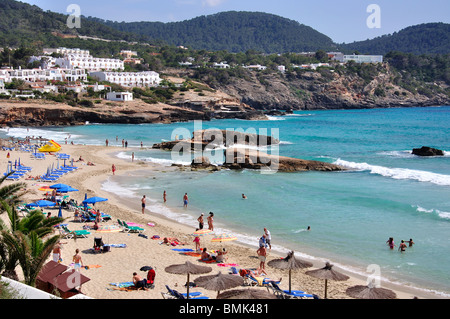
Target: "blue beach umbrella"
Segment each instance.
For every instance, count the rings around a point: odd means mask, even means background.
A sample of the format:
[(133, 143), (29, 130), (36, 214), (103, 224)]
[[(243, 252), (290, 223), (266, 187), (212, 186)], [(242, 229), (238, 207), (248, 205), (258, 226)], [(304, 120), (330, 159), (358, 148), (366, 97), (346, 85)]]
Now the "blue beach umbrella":
[(59, 183), (57, 184), (51, 185), (50, 188), (55, 189), (66, 188), (70, 186), (65, 184)]
[(85, 204), (94, 204), (98, 202), (107, 201), (108, 199), (100, 197), (93, 197), (85, 199), (82, 203)]
[(28, 207), (51, 207), (56, 205), (55, 203), (50, 201), (44, 200), (40, 200), (33, 203), (32, 203), (25, 205)]

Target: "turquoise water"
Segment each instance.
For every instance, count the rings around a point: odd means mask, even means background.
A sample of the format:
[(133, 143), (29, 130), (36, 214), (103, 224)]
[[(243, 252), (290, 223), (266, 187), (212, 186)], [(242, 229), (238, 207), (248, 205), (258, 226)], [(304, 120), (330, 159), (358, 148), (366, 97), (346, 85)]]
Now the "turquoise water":
[[(140, 197), (145, 194), (151, 199), (151, 209), (194, 226), (200, 212), (215, 212), (215, 224), (219, 231), (233, 232), (244, 242), (256, 244), (265, 226), (271, 231), (273, 245), (278, 249), (293, 249), (300, 254), (330, 261), (362, 274), (371, 263), (379, 265), (384, 279), (450, 295), (450, 107), (360, 110), (300, 111), (290, 116), (272, 118), (268, 121), (221, 120), (201, 123), (204, 128), (238, 129), (267, 129), (269, 134), (278, 134), (282, 142), (277, 150), (280, 155), (338, 163), (350, 169), (344, 172), (313, 172), (262, 174), (256, 171), (184, 172), (166, 172), (162, 173), (144, 172), (105, 183), (104, 188), (123, 196)], [(92, 125), (41, 130), (10, 129), (9, 135), (39, 135), (51, 137), (62, 142), (70, 133), (73, 142), (103, 145), (106, 138), (114, 145), (116, 135), (120, 144), (123, 137), (131, 148), (118, 155), (127, 159), (133, 150), (137, 159), (152, 161), (169, 166), (173, 161), (170, 152), (136, 149), (142, 140), (144, 146), (174, 138), (174, 129), (186, 129), (192, 132), (196, 122), (165, 125), (158, 124), (134, 125)], [(424, 145), (446, 150), (444, 157), (422, 158), (410, 154), (412, 149)], [(386, 248), (386, 240), (393, 236), (397, 247), (401, 240), (413, 239), (416, 245), (403, 253)], [(187, 210), (182, 209), (182, 196), (186, 191), (191, 201)], [(167, 206), (161, 205), (163, 189), (169, 194)], [(248, 200), (242, 200), (241, 193), (248, 195)], [(304, 230), (311, 225), (311, 231)]]

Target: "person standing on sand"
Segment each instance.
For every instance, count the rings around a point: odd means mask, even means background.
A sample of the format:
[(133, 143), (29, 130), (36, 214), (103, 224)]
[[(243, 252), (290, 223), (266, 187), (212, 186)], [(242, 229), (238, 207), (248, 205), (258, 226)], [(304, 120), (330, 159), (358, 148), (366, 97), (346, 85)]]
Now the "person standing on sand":
[(61, 244), (64, 244), (60, 242), (59, 242), (54, 246), (53, 251), (53, 261), (57, 262), (61, 262), (62, 261), (61, 252)]
[(260, 261), (260, 267), (258, 267), (262, 270), (265, 270), (265, 264), (267, 252), (265, 245), (262, 245), (257, 251), (258, 257)]
[(199, 223), (199, 229), (203, 229), (204, 223), (203, 217), (204, 215), (202, 212), (201, 214), (197, 220)]
[(76, 253), (73, 257), (74, 267), (74, 269), (78, 269), (79, 272), (82, 266), (83, 267), (84, 267), (82, 259), (80, 255), (79, 254), (79, 249), (76, 249)]
[(271, 236), (270, 231), (266, 228), (264, 228), (264, 232), (266, 240), (266, 244), (270, 247), (268, 248), (271, 249)]
[(142, 213), (143, 214), (145, 213), (146, 199), (146, 195), (143, 195), (142, 200), (141, 198)]
[(213, 231), (214, 229), (213, 223), (213, 219), (214, 213), (212, 212), (210, 212), (208, 217), (207, 218), (208, 226), (209, 230)]
[(189, 200), (186, 192), (184, 196), (183, 195), (183, 200), (184, 208), (188, 208), (187, 207)]
[(114, 164), (112, 164), (112, 172), (114, 176), (115, 174), (116, 168)]
[(108, 148), (108, 146), (109, 142), (107, 138), (105, 142), (105, 143)]

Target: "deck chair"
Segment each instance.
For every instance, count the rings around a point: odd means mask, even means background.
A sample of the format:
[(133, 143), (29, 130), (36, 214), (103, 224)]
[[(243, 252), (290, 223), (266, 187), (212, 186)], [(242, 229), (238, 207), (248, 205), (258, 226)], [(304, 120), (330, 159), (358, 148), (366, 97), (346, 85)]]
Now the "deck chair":
[(290, 290), (283, 290), (279, 287), (277, 283), (273, 282), (270, 283), (270, 284), (266, 286), (269, 292), (269, 289), (273, 290), (272, 291), (278, 298), (283, 299), (294, 299), (311, 298), (315, 298), (315, 295), (311, 294), (307, 294), (306, 292), (298, 290), (291, 290), (291, 292), (288, 291)]
[(96, 237), (94, 239), (94, 252), (102, 252), (102, 251), (104, 244), (101, 237), (100, 238)]
[(124, 227), (125, 227), (126, 232), (136, 232), (141, 233), (145, 231), (145, 229), (137, 226), (130, 226), (124, 221), (122, 222)]
[(89, 231), (85, 230), (79, 230), (71, 231), (65, 226), (63, 226), (63, 229), (67, 232), (72, 234), (76, 237), (79, 238), (87, 238), (90, 233)]
[[(172, 289), (167, 285), (166, 285), (169, 295), (170, 295), (176, 299), (187, 299), (187, 293), (180, 293), (177, 291)], [(209, 298), (205, 296), (201, 296), (202, 293), (200, 292), (190, 292), (189, 295), (189, 299), (209, 299)]]
[(63, 227), (58, 227), (60, 234), (61, 235), (63, 239), (71, 239), (74, 237), (74, 233), (73, 235), (70, 231), (68, 231)]

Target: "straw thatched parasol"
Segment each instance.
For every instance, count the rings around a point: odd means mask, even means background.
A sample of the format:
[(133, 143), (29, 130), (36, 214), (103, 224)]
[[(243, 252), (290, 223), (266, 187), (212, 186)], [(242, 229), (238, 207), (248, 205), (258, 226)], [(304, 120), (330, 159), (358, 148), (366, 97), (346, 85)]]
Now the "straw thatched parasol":
[(271, 267), (283, 270), (288, 269), (289, 271), (289, 293), (291, 293), (291, 271), (297, 269), (301, 269), (308, 268), (313, 266), (313, 264), (309, 262), (301, 260), (295, 258), (294, 253), (293, 251), (290, 251), (286, 257), (282, 259), (275, 259), (268, 262), (268, 265)]
[(229, 290), (222, 293), (218, 294), (217, 299), (276, 299), (278, 298), (274, 295), (263, 289), (238, 289), (236, 290)]
[(169, 273), (176, 274), (187, 274), (187, 280), (186, 284), (187, 288), (187, 297), (189, 300), (189, 280), (190, 274), (203, 274), (208, 273), (212, 271), (212, 268), (207, 266), (203, 266), (194, 264), (188, 261), (187, 261), (183, 264), (172, 265), (165, 268), (165, 271)]
[(194, 282), (197, 286), (202, 287), (208, 290), (218, 291), (218, 295), (221, 290), (224, 290), (244, 285), (244, 281), (243, 277), (230, 274), (223, 274), (219, 272), (215, 275), (205, 276), (199, 277), (194, 280)]
[(384, 288), (379, 287), (375, 287), (370, 284), (366, 286), (362, 285), (359, 285), (347, 288), (346, 293), (348, 296), (359, 299), (394, 299), (397, 297), (395, 292), (391, 290)]
[(327, 281), (329, 280), (340, 281), (344, 281), (349, 279), (350, 277), (335, 271), (332, 269), (333, 265), (328, 262), (325, 263), (327, 264), (323, 268), (315, 270), (307, 271), (305, 274), (309, 275), (316, 278), (325, 280), (325, 289), (324, 298), (327, 298)]

